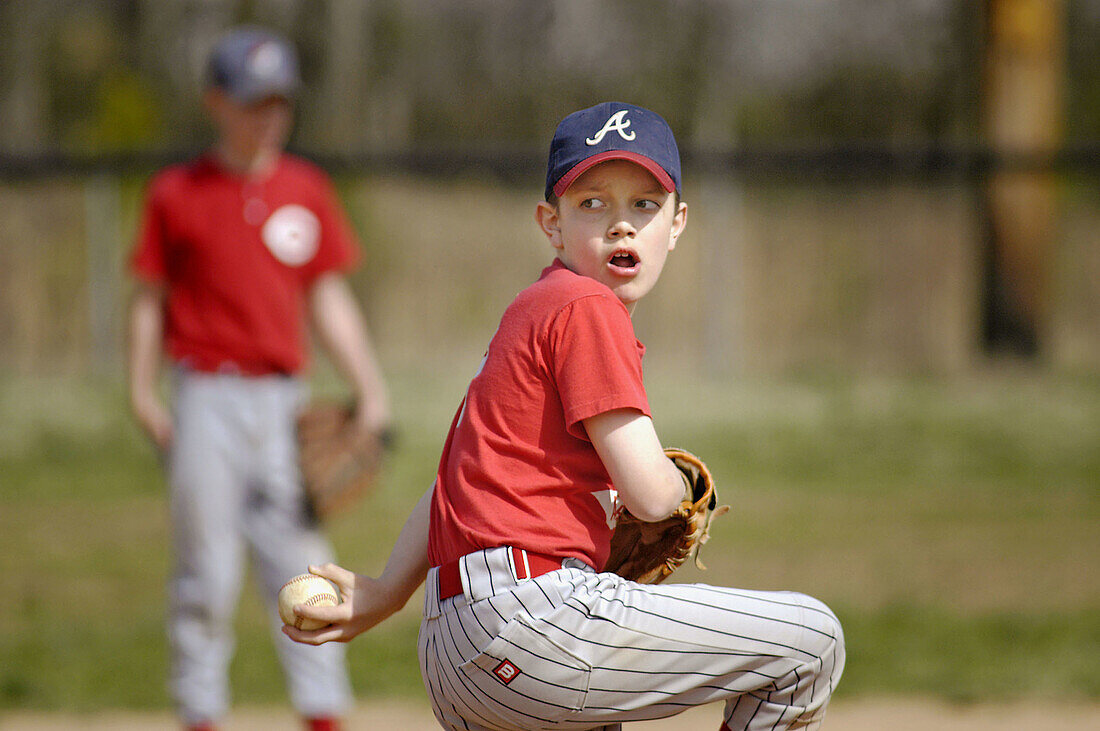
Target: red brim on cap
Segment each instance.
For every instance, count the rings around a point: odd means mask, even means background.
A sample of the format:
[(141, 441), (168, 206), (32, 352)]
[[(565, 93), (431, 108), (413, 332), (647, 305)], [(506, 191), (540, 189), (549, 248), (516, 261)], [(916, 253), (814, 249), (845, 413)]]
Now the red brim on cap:
[(614, 159), (621, 159), (636, 163), (644, 168), (654, 176), (666, 191), (675, 193), (675, 184), (671, 177), (661, 166), (651, 159), (643, 155), (629, 151), (621, 150), (609, 150), (591, 156), (578, 163), (563, 175), (554, 185), (553, 192), (555, 196), (560, 197), (579, 176), (599, 163)]

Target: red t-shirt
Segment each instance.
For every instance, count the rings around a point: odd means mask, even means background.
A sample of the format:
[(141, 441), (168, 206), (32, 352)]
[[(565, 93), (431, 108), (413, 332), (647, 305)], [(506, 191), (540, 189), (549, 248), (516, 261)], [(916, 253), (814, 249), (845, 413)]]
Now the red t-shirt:
[(643, 346), (636, 338), (627, 309), (604, 284), (572, 272), (556, 260), (535, 283), (520, 293), (506, 311), (453, 423), (443, 450), (432, 500), (428, 558), (434, 566), (480, 549), (508, 545), (557, 557), (576, 557), (600, 570), (608, 557), (615, 494), (608, 473), (585, 432), (582, 420), (614, 409), (631, 408), (650, 415), (642, 375)]
[(289, 155), (282, 155), (267, 178), (256, 179), (232, 172), (207, 155), (186, 164), (172, 166), (158, 173), (148, 186), (140, 228), (130, 263), (136, 277), (166, 286), (165, 345), (170, 357), (197, 370), (212, 371), (227, 368), (253, 375), (300, 372), (307, 360), (306, 296), (310, 285), (322, 272), (351, 269), (359, 255), (353, 234), (327, 175), (313, 164)]

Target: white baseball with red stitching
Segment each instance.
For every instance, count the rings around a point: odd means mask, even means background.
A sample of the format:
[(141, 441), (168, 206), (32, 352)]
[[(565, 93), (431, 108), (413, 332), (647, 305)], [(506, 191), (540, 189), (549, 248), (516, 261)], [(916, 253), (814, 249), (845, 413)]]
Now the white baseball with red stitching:
[(295, 615), (294, 606), (301, 604), (312, 606), (334, 606), (340, 603), (336, 590), (328, 580), (316, 575), (306, 573), (295, 576), (284, 584), (278, 595), (278, 608), (280, 617), (285, 624), (304, 630), (314, 630), (325, 626), (324, 622)]

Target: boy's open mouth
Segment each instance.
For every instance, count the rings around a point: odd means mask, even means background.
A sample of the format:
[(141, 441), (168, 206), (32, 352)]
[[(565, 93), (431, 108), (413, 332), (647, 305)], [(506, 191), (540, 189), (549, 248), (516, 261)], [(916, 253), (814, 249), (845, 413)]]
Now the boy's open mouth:
[(637, 257), (634, 253), (627, 250), (618, 250), (613, 254), (609, 260), (609, 266), (613, 269), (625, 272), (634, 270), (637, 266), (639, 262)]

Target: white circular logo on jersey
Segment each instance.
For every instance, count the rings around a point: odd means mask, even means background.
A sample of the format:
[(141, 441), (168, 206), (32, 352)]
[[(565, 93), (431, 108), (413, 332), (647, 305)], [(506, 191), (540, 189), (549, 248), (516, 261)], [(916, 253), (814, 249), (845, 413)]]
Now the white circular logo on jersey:
[(252, 74), (261, 78), (267, 78), (274, 77), (280, 70), (283, 64), (283, 55), (280, 47), (271, 41), (260, 45), (252, 51), (247, 63)]
[(301, 205), (289, 204), (281, 207), (272, 213), (262, 228), (261, 235), (266, 246), (278, 260), (290, 266), (299, 266), (309, 261), (317, 253), (320, 237), (320, 221), (314, 213)]

